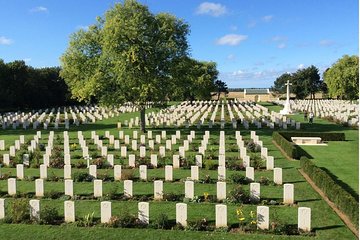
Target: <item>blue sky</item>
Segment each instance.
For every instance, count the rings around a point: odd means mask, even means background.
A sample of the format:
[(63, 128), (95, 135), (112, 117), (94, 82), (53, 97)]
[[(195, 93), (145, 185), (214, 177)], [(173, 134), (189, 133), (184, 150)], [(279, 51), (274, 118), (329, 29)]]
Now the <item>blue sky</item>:
[[(315, 65), (322, 72), (345, 54), (358, 55), (359, 29), (358, 0), (235, 0), (212, 1), (168, 0), (141, 0), (153, 13), (168, 12), (182, 19), (190, 25), (191, 32), (188, 38), (191, 48), (191, 56), (199, 60), (216, 61), (220, 73), (219, 78), (227, 82), (229, 87), (270, 87), (278, 76), (286, 72), (293, 72), (300, 68)], [(59, 66), (59, 58), (67, 46), (70, 34), (95, 22), (96, 16), (101, 16), (117, 1), (111, 0), (59, 0), (0, 0), (0, 57), (6, 62), (22, 59), (34, 67)]]

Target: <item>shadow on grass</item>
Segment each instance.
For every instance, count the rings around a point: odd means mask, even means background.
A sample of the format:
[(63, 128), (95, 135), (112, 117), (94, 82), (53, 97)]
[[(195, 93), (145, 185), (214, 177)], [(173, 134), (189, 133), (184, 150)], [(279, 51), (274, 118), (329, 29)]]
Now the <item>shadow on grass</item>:
[(324, 171), (340, 186), (351, 195), (358, 201), (359, 197), (359, 194), (352, 188), (346, 183), (341, 180), (335, 175), (330, 171), (326, 168), (322, 167), (319, 167)]
[(332, 229), (345, 227), (342, 225), (330, 225), (332, 226), (317, 227), (313, 228), (313, 231), (323, 230), (327, 230)]
[(322, 200), (318, 198), (317, 198), (316, 199), (312, 199), (300, 200), (296, 201), (299, 203), (300, 202), (313, 202)]
[[(297, 180), (299, 181), (295, 181), (285, 182), (291, 184), (298, 183), (302, 183), (307, 181), (301, 180)], [(284, 168), (283, 167), (283, 169), (284, 169)]]

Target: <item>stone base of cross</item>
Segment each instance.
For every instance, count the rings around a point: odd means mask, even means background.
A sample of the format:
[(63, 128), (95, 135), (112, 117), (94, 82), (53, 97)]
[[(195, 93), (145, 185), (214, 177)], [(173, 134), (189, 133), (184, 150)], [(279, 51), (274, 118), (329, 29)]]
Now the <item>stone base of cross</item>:
[(290, 99), (289, 94), (290, 96), (289, 86), (292, 85), (289, 81), (289, 79), (285, 85), (287, 86), (287, 97), (284, 107), (285, 108), (280, 111), (280, 114), (285, 115), (291, 114), (292, 112), (290, 104)]

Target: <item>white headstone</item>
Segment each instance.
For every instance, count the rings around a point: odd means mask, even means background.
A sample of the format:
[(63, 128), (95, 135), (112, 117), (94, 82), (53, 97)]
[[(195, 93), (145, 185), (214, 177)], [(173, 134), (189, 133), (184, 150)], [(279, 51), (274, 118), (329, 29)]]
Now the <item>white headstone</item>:
[(305, 207), (299, 207), (298, 210), (298, 229), (304, 231), (304, 232), (308, 232), (311, 231), (311, 208)]
[(284, 184), (283, 187), (284, 187), (283, 190), (284, 191), (283, 194), (283, 200), (284, 204), (293, 204), (294, 202), (294, 185), (292, 184)]
[(0, 219), (4, 219), (5, 217), (5, 199), (1, 198), (0, 199)]
[(274, 183), (280, 185), (282, 184), (282, 168), (274, 168)]
[(154, 181), (154, 200), (159, 200), (163, 199), (163, 181), (159, 180), (155, 180), (157, 181)]
[(138, 218), (141, 223), (145, 224), (149, 224), (149, 203), (147, 202), (139, 202), (138, 205)]
[(18, 179), (24, 179), (24, 165), (22, 164), (16, 164), (16, 174)]
[(218, 169), (218, 181), (225, 181), (226, 179), (226, 167), (224, 166), (219, 166)]
[(133, 154), (129, 154), (129, 166), (135, 168), (135, 155)]
[(226, 182), (217, 182), (217, 200), (221, 201), (222, 200), (226, 199)]
[(202, 168), (202, 155), (196, 155), (195, 158), (196, 165), (200, 168)]
[(35, 182), (35, 193), (37, 194), (34, 194), (38, 197), (43, 197), (44, 195), (44, 180), (42, 179), (36, 179)]
[(29, 201), (30, 209), (30, 219), (38, 221), (40, 220), (40, 200), (37, 200), (33, 199)]
[(194, 197), (194, 182), (192, 181), (185, 181), (185, 198), (193, 199)]
[(8, 181), (8, 195), (10, 195), (11, 196), (16, 195), (16, 178), (9, 178)]
[(65, 222), (75, 222), (75, 206), (74, 201), (65, 201), (64, 204), (64, 214)]
[(158, 163), (157, 159), (157, 155), (155, 154), (151, 154), (150, 157), (150, 161), (152, 166), (156, 168), (157, 166), (157, 161)]
[(266, 169), (269, 170), (273, 170), (274, 168), (274, 157), (272, 156), (268, 156), (266, 159)]
[(246, 178), (251, 181), (254, 181), (254, 168), (252, 167), (246, 167)]
[(131, 180), (125, 180), (124, 183), (124, 195), (127, 197), (131, 198), (133, 195), (133, 181)]
[(97, 179), (93, 181), (94, 187), (94, 197), (101, 197), (103, 196), (102, 185), (102, 180)]
[(41, 164), (40, 167), (40, 178), (43, 179), (47, 179), (47, 165), (43, 164)]
[(176, 223), (181, 225), (185, 227), (187, 226), (187, 204), (183, 203), (176, 203)]
[(227, 227), (227, 206), (222, 204), (217, 204), (216, 206), (215, 204), (216, 210), (216, 224), (215, 222), (216, 228)]
[(173, 181), (173, 166), (170, 165), (166, 165), (165, 168), (165, 181)]
[(122, 167), (121, 165), (114, 165), (114, 180), (116, 181), (120, 181), (121, 179), (122, 173), (121, 175)]
[(180, 168), (180, 164), (179, 155), (173, 155), (173, 168), (176, 169)]
[(197, 166), (191, 166), (191, 179), (194, 180), (199, 180), (199, 167)]
[(140, 176), (140, 180), (148, 181), (147, 180), (147, 165), (140, 165), (139, 168)]
[(112, 215), (111, 210), (111, 202), (107, 201), (103, 201), (102, 203), (101, 201), (101, 223), (109, 223), (110, 220)]
[(269, 207), (265, 206), (257, 206), (257, 228), (260, 229), (265, 230), (269, 229)]
[(89, 168), (89, 175), (93, 176), (95, 179), (97, 176), (97, 166), (95, 165), (90, 165)]
[(252, 202), (259, 202), (260, 200), (260, 183), (250, 183), (250, 198)]
[(65, 189), (65, 195), (71, 196), (72, 198), (73, 194), (73, 180), (71, 179), (67, 179), (64, 181)]

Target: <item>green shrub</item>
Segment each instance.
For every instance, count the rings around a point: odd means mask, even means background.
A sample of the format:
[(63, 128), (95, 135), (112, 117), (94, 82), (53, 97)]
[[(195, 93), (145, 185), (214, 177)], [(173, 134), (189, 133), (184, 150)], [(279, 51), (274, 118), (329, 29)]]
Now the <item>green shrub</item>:
[(197, 231), (209, 231), (214, 230), (214, 227), (210, 225), (206, 218), (202, 218), (194, 221), (188, 221), (187, 224), (186, 230)]
[(58, 192), (54, 190), (50, 190), (50, 191), (44, 193), (44, 198), (56, 199), (60, 197), (61, 195), (62, 197), (62, 193), (60, 192)]
[(331, 176), (323, 170), (315, 165), (313, 162), (305, 157), (300, 158), (300, 165), (302, 169), (312, 180), (327, 196), (342, 212), (348, 216), (355, 226), (358, 226), (359, 222), (359, 204), (356, 198), (353, 197), (350, 193), (345, 190), (333, 180)]
[(60, 221), (60, 216), (58, 210), (54, 207), (48, 206), (46, 206), (42, 208), (40, 212), (41, 219), (41, 223), (46, 224), (50, 224), (52, 225), (58, 223), (59, 219)]
[(171, 226), (169, 219), (167, 214), (163, 213), (161, 213), (157, 216), (156, 216), (152, 224), (156, 229), (169, 229)]
[(74, 172), (72, 175), (72, 179), (76, 182), (91, 182), (94, 178), (93, 176), (86, 172)]
[(218, 165), (217, 162), (218, 161), (212, 160), (206, 160), (204, 161), (205, 169), (208, 170), (216, 170)]
[(249, 203), (250, 201), (250, 196), (249, 191), (244, 190), (240, 184), (239, 186), (237, 186), (232, 190), (229, 193), (229, 201), (235, 203)]
[(12, 222), (15, 223), (27, 222), (30, 220), (29, 203), (27, 199), (14, 199), (11, 203), (10, 211)]
[(238, 173), (233, 173), (233, 174), (229, 176), (229, 179), (234, 183), (239, 184), (243, 184), (245, 185), (249, 183), (249, 182), (246, 178), (246, 177)]

